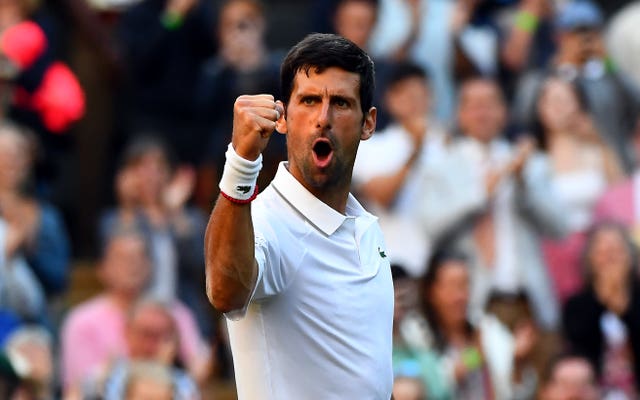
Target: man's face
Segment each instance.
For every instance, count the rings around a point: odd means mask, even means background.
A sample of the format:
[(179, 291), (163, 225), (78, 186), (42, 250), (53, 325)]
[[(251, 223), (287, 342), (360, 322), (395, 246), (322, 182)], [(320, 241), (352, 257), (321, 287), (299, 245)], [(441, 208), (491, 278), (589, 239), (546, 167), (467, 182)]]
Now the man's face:
[(287, 134), (287, 144), (289, 164), (289, 172), (312, 193), (322, 199), (324, 194), (332, 191), (335, 187), (349, 188), (353, 166), (359, 142), (368, 139), (375, 129), (376, 111), (374, 107), (363, 117), (359, 93), (360, 78), (358, 74), (345, 71), (339, 68), (331, 67), (318, 74), (312, 67), (308, 74), (302, 70), (296, 74), (290, 99), (286, 109), (286, 118), (278, 121), (277, 128), (279, 132)]
[(558, 52), (561, 56), (563, 62), (572, 64), (576, 66), (580, 66), (590, 59), (595, 58), (601, 58), (605, 56), (605, 49), (603, 41), (603, 37), (601, 31), (595, 28), (589, 28), (588, 27), (564, 31), (559, 34), (559, 47)]
[(493, 82), (478, 80), (466, 83), (461, 90), (458, 111), (458, 119), (461, 130), (465, 135), (476, 139), (482, 142), (488, 142), (500, 134), (506, 121), (506, 108), (503, 99), (497, 87)]
[(338, 34), (352, 41), (361, 48), (366, 48), (368, 42), (376, 21), (377, 15), (377, 8), (370, 2), (359, 0), (344, 0), (338, 5), (335, 16), (334, 23), (336, 31)]
[(140, 293), (146, 284), (149, 276), (150, 268), (150, 264), (146, 252), (145, 243), (143, 239), (133, 235), (113, 238), (107, 246), (101, 266), (101, 278), (108, 289), (134, 296)]
[(127, 340), (130, 357), (135, 360), (155, 360), (160, 361), (166, 358), (165, 353), (172, 354), (175, 350), (177, 340), (174, 321), (170, 315), (164, 310), (158, 307), (152, 306), (147, 306), (137, 311), (127, 326)]
[(551, 400), (595, 400), (599, 398), (598, 390), (596, 386), (593, 370), (586, 360), (577, 358), (565, 360), (559, 363), (554, 369), (551, 381), (546, 389), (547, 394), (544, 399)]
[(429, 111), (431, 104), (431, 97), (429, 87), (426, 80), (419, 76), (411, 76), (400, 81), (392, 85), (387, 91), (385, 97), (385, 101), (388, 109), (395, 120), (401, 123), (416, 117), (424, 117)]

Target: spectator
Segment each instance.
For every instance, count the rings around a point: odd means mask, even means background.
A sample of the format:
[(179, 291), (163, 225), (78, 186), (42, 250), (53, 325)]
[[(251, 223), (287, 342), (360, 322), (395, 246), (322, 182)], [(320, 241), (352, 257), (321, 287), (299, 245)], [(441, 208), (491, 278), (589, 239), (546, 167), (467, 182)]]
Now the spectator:
[(491, 293), (503, 298), (506, 306), (517, 293), (524, 292), (530, 301), (536, 322), (545, 330), (552, 331), (557, 327), (559, 317), (557, 303), (539, 246), (542, 234), (562, 235), (565, 229), (563, 212), (552, 192), (547, 160), (535, 151), (531, 141), (522, 141), (515, 147), (501, 138), (506, 120), (506, 107), (499, 88), (492, 80), (474, 79), (466, 82), (461, 86), (458, 120), (461, 135), (452, 145), (445, 160), (430, 170), (423, 186), (422, 224), (434, 238), (471, 256), (471, 314), (477, 316), (481, 314)]
[(540, 86), (548, 75), (558, 75), (575, 83), (585, 95), (587, 107), (594, 119), (597, 129), (605, 143), (611, 147), (622, 161), (624, 169), (628, 172), (632, 166), (633, 155), (630, 150), (629, 137), (635, 126), (640, 105), (640, 96), (632, 81), (619, 71), (609, 67), (606, 62), (607, 56), (602, 33), (603, 18), (599, 9), (589, 0), (570, 0), (559, 9), (555, 21), (558, 49), (548, 68), (531, 71), (522, 78), (515, 99), (514, 118), (523, 126), (530, 126), (534, 108), (534, 98)]
[[(218, 54), (206, 60), (200, 71), (198, 82), (198, 92), (199, 106), (205, 120), (208, 140), (204, 163), (205, 181), (203, 182), (206, 198), (202, 203), (208, 209), (217, 196), (218, 189), (215, 184), (219, 179), (224, 161), (224, 154), (231, 139), (233, 110), (235, 99), (242, 94), (254, 94), (269, 93), (278, 98), (280, 65), (282, 54), (269, 51), (266, 44), (267, 21), (262, 3), (258, 0), (225, 0), (221, 8), (216, 35), (220, 45)], [(274, 135), (271, 143), (264, 155), (264, 166), (259, 182), (259, 187), (266, 187), (275, 174), (278, 163), (286, 158), (286, 148), (284, 136)]]
[(3, 294), (1, 303), (9, 302), (22, 317), (32, 321), (47, 322), (47, 310), (45, 306), (45, 298), (50, 300), (63, 292), (67, 285), (70, 250), (65, 228), (59, 213), (52, 205), (38, 200), (27, 190), (34, 153), (33, 142), (27, 133), (19, 127), (8, 122), (1, 122), (0, 130), (0, 234), (2, 253), (0, 264), (0, 290)]
[(168, 149), (161, 140), (152, 136), (135, 138), (124, 152), (122, 166), (117, 178), (118, 206), (104, 214), (100, 222), (101, 236), (104, 242), (110, 233), (123, 227), (131, 227), (143, 233), (150, 248), (152, 265), (150, 282), (147, 292), (155, 297), (171, 301), (177, 297), (190, 307), (195, 314), (203, 333), (209, 336), (212, 330), (209, 304), (205, 292), (203, 268), (204, 262), (204, 253), (203, 246), (206, 223), (205, 216), (198, 210), (186, 204), (192, 193), (195, 180), (194, 171), (187, 167), (175, 167)]
[(571, 234), (561, 240), (546, 240), (543, 244), (545, 259), (558, 296), (562, 301), (581, 288), (582, 281), (579, 259), (584, 242), (584, 234), (593, 222), (593, 210), (596, 202), (608, 186), (616, 183), (624, 176), (617, 156), (602, 140), (595, 128), (576, 87), (571, 83), (558, 78), (549, 78), (541, 86), (536, 109), (537, 116), (536, 133), (540, 147), (548, 156), (552, 167), (551, 176), (553, 188), (558, 198), (565, 206), (568, 228)]
[(618, 184), (609, 187), (596, 204), (594, 213), (596, 221), (604, 221), (609, 220), (619, 222), (629, 229), (636, 244), (640, 244), (640, 202), (640, 167), (640, 127), (638, 123), (631, 139), (632, 146), (636, 159), (636, 167), (631, 177)]
[[(371, 52), (371, 39), (374, 27), (378, 19), (379, 5), (379, 0), (337, 0), (331, 2), (333, 10), (333, 29), (337, 34), (350, 40), (360, 47), (368, 52)], [(389, 77), (390, 71), (394, 63), (386, 59), (374, 57), (376, 81), (374, 93), (373, 103), (377, 108), (377, 112), (376, 129), (379, 131), (387, 126), (390, 117), (384, 97)]]
[(174, 395), (173, 384), (171, 375), (167, 369), (158, 364), (144, 363), (139, 363), (132, 366), (127, 378), (127, 387), (123, 399), (130, 400), (143, 400), (147, 399), (162, 400), (173, 400), (177, 398)]
[[(371, 42), (373, 55), (379, 57), (407, 58), (417, 63), (432, 73), (436, 115), (443, 121), (449, 121), (455, 112), (455, 85), (456, 75), (466, 77), (474, 73), (496, 77), (503, 63), (516, 73), (526, 66), (539, 22), (546, 11), (545, 2), (540, 0), (504, 1), (497, 2), (432, 0), (381, 0), (380, 5), (380, 17)], [(490, 15), (482, 12), (493, 6), (497, 8)], [(509, 18), (497, 18), (502, 15), (509, 14)], [(510, 22), (500, 26), (505, 19)]]
[(128, 317), (125, 336), (128, 350), (127, 357), (110, 360), (108, 364), (100, 366), (102, 370), (94, 372), (84, 384), (82, 398), (101, 398), (107, 400), (117, 400), (133, 396), (130, 391), (146, 391), (150, 390), (148, 383), (141, 375), (141, 383), (136, 379), (141, 365), (147, 365), (150, 369), (153, 364), (159, 374), (162, 369), (168, 377), (167, 381), (175, 394), (174, 400), (191, 400), (200, 398), (196, 384), (190, 376), (181, 368), (177, 355), (180, 340), (171, 311), (161, 302), (150, 300), (141, 300), (133, 308)]
[(14, 387), (2, 398), (33, 400), (48, 400), (53, 398), (53, 386), (54, 372), (52, 339), (49, 333), (39, 327), (32, 326), (18, 329), (9, 337), (4, 346), (4, 350), (0, 356), (7, 363), (1, 368), (9, 374), (14, 381)]
[[(103, 258), (98, 272), (105, 288), (104, 292), (72, 309), (65, 322), (61, 334), (61, 362), (62, 382), (67, 392), (74, 393), (80, 383), (94, 370), (112, 359), (126, 355), (127, 351), (125, 332), (126, 316), (132, 307), (139, 299), (146, 285), (150, 267), (145, 242), (141, 235), (133, 231), (115, 231), (105, 245)], [(202, 352), (203, 344), (191, 313), (180, 302), (172, 302), (171, 308), (180, 336), (179, 358), (190, 371), (199, 372), (208, 356)]]
[(550, 375), (548, 380), (541, 389), (541, 393), (540, 400), (596, 400), (601, 398), (594, 370), (588, 360), (578, 355), (568, 354), (560, 356), (553, 360), (550, 370)]
[(125, 68), (125, 80), (121, 108), (126, 140), (139, 132), (152, 132), (168, 143), (181, 162), (196, 164), (200, 161), (206, 141), (197, 118), (195, 98), (198, 72), (201, 65), (215, 50), (212, 35), (213, 2), (194, 0), (144, 0), (128, 8), (120, 19), (117, 37), (122, 49)]
[(420, 276), (424, 271), (430, 252), (430, 239), (415, 221), (421, 205), (420, 199), (421, 183), (428, 164), (437, 163), (444, 151), (447, 136), (444, 130), (431, 114), (431, 96), (429, 82), (425, 71), (417, 65), (407, 62), (401, 62), (391, 68), (385, 94), (385, 103), (394, 121), (384, 131), (377, 133), (369, 140), (361, 143), (354, 166), (353, 179), (356, 190), (380, 218), (380, 224), (384, 234), (391, 263), (401, 266), (412, 276)]
[(587, 282), (583, 290), (570, 298), (567, 302), (563, 313), (564, 333), (573, 350), (589, 359), (597, 374), (605, 395), (616, 393), (624, 398), (637, 398), (640, 381), (640, 285), (638, 281), (637, 261), (633, 246), (624, 227), (611, 223), (603, 223), (596, 226), (589, 234), (584, 251), (584, 266), (586, 270)]
[(526, 362), (535, 340), (535, 333), (529, 328), (518, 329), (514, 337), (493, 315), (483, 315), (475, 325), (467, 319), (470, 290), (470, 275), (465, 257), (454, 253), (437, 253), (432, 260), (425, 276), (423, 290), (424, 307), (423, 312), (410, 314), (401, 322), (400, 331), (412, 357), (417, 363), (429, 399), (465, 399), (482, 398), (511, 399), (530, 398), (535, 391), (536, 375)]

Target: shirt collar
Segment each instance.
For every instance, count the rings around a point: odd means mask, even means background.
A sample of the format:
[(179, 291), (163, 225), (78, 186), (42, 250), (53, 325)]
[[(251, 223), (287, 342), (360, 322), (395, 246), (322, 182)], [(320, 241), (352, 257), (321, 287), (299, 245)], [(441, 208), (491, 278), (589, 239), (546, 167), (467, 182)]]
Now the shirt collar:
[(365, 216), (371, 216), (350, 193), (347, 201), (346, 210), (347, 215), (343, 215), (320, 200), (311, 193), (291, 174), (287, 168), (287, 162), (281, 162), (272, 183), (276, 191), (292, 206), (299, 212), (313, 225), (328, 236), (332, 235), (342, 224), (347, 218)]

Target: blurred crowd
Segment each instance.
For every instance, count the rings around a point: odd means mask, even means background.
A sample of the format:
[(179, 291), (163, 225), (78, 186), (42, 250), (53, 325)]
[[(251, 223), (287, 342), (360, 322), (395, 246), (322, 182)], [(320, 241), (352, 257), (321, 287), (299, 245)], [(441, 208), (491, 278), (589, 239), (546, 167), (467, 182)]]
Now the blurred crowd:
[[(353, 171), (353, 193), (380, 220), (394, 279), (394, 396), (396, 400), (453, 399), (623, 400), (640, 397), (640, 150), (640, 1), (551, 0), (52, 0), (0, 0), (0, 399), (233, 399), (233, 372), (222, 317), (208, 304), (204, 287), (204, 234), (231, 133), (233, 103), (240, 94), (270, 93), (279, 98), (279, 65), (289, 46), (313, 31), (340, 33), (366, 50), (376, 64), (375, 105), (379, 108), (377, 134), (361, 144)], [(286, 154), (285, 136), (274, 134), (265, 154), (259, 187), (266, 187)], [(93, 288), (74, 278), (82, 269), (100, 283)]]

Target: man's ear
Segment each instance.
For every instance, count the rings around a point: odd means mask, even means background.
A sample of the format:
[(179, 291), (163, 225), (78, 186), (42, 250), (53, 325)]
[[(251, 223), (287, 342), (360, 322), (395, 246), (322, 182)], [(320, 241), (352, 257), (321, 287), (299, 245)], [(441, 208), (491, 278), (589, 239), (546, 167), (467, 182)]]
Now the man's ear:
[(364, 119), (362, 127), (361, 140), (368, 140), (373, 134), (375, 130), (376, 126), (377, 114), (377, 110), (375, 107), (371, 107), (368, 112), (364, 117)]
[(277, 109), (280, 113), (280, 117), (276, 122), (276, 131), (282, 134), (286, 134), (288, 133), (286, 120), (286, 108), (283, 102), (277, 99), (276, 104)]

